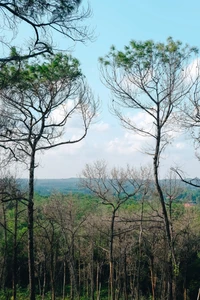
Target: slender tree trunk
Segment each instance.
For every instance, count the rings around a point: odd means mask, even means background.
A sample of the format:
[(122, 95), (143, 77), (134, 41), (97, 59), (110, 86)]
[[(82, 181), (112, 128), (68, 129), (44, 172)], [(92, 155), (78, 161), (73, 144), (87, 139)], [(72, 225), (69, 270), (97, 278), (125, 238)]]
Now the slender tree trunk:
[(14, 228), (14, 232), (13, 249), (13, 271), (12, 269), (13, 274), (12, 282), (13, 296), (13, 300), (14, 300), (18, 299), (16, 298), (17, 290), (16, 292), (17, 276), (17, 234), (18, 216), (18, 202), (16, 199), (15, 206), (15, 213)]
[[(172, 197), (170, 197), (169, 206), (170, 223), (170, 227), (171, 241), (171, 247), (170, 252), (171, 250), (172, 267), (173, 268), (177, 267), (175, 256), (174, 249), (172, 244), (173, 242), (173, 238), (174, 234), (172, 220), (172, 201), (173, 201)], [(173, 300), (176, 300), (176, 280), (177, 282), (176, 274), (174, 274), (174, 270), (172, 268), (172, 286)]]
[(66, 278), (66, 259), (64, 255), (63, 271), (63, 293), (62, 291), (63, 297), (62, 295), (63, 300), (65, 299), (65, 292)]
[(54, 252), (54, 248), (52, 244), (51, 251), (51, 263), (50, 272), (51, 288), (51, 299), (54, 300), (55, 300), (55, 266), (56, 268), (55, 263), (55, 256), (56, 254)]
[(137, 276), (137, 300), (141, 299), (140, 298), (140, 276), (141, 266), (141, 262), (142, 248), (141, 250), (142, 242), (143, 226), (143, 207), (144, 209), (143, 200), (142, 202), (142, 207), (141, 214), (140, 229), (138, 243), (138, 259)]
[[(163, 217), (164, 217), (165, 231), (166, 236), (168, 243), (168, 262), (167, 260), (168, 266), (168, 285), (167, 300), (173, 300), (173, 271), (172, 250), (172, 239), (170, 225), (169, 219), (165, 204), (164, 197), (161, 187), (159, 183), (159, 178), (158, 174), (159, 162), (160, 149), (161, 145), (160, 146), (161, 136), (161, 129), (160, 124), (157, 124), (157, 130), (156, 147), (153, 160), (154, 170), (154, 176), (155, 184), (158, 194), (162, 209)], [(160, 110), (158, 106), (157, 112), (158, 110), (158, 115)], [(159, 120), (159, 114), (156, 119)]]
[(128, 290), (127, 275), (127, 261), (126, 248), (124, 249), (123, 258), (123, 264), (124, 268), (123, 275), (124, 280), (123, 284), (124, 286), (123, 288), (124, 300), (128, 300)]
[(42, 269), (42, 265), (40, 262), (37, 267), (38, 279), (38, 290), (40, 297), (42, 294), (41, 279)]
[(90, 284), (91, 296), (91, 300), (94, 300), (94, 255), (93, 240), (91, 243), (91, 255), (90, 270)]
[(7, 271), (7, 266), (8, 244), (7, 224), (6, 211), (5, 204), (2, 201), (1, 205), (2, 203), (3, 218), (4, 236), (4, 240), (5, 246), (3, 248), (3, 261), (1, 273), (1, 278), (0, 276), (1, 282), (1, 287), (4, 291), (5, 287), (5, 283), (7, 274), (6, 269)]
[(28, 256), (29, 276), (29, 284), (30, 296), (30, 300), (35, 300), (35, 275), (34, 268), (35, 264), (34, 259), (34, 234), (33, 230), (34, 220), (33, 214), (34, 216), (34, 204), (33, 200), (34, 194), (34, 179), (35, 159), (35, 152), (33, 149), (32, 154), (30, 159), (29, 180), (29, 189), (28, 210)]
[(155, 293), (156, 281), (156, 277), (154, 273), (154, 258), (152, 255), (150, 258), (150, 268), (151, 284), (152, 296), (152, 300), (155, 300)]
[(78, 266), (78, 288), (79, 294), (80, 296), (83, 290), (82, 286), (81, 285), (81, 260), (80, 247), (81, 249), (80, 244), (80, 239), (79, 242), (79, 251)]
[(111, 300), (115, 300), (114, 283), (114, 267), (113, 250), (113, 245), (114, 233), (114, 229), (115, 215), (116, 211), (115, 208), (112, 215), (111, 226), (110, 240), (109, 257), (110, 274), (110, 296)]
[(45, 253), (44, 265), (43, 276), (43, 280), (42, 295), (42, 300), (46, 299), (45, 298), (45, 294), (46, 284), (46, 255)]
[(78, 295), (79, 298), (79, 295), (77, 285), (77, 280), (76, 275), (75, 264), (74, 259), (71, 254), (68, 253), (67, 257), (66, 257), (70, 273), (70, 283), (71, 287), (70, 292), (70, 299), (73, 300), (75, 297), (75, 295)]
[(187, 295), (186, 280), (187, 268), (187, 264), (184, 272), (183, 285), (183, 300), (187, 300)]
[(96, 273), (96, 292), (97, 298), (95, 299), (99, 300), (100, 298), (100, 289), (99, 291), (100, 283), (100, 279), (99, 281), (100, 273), (100, 267), (101, 269), (100, 264), (97, 260)]

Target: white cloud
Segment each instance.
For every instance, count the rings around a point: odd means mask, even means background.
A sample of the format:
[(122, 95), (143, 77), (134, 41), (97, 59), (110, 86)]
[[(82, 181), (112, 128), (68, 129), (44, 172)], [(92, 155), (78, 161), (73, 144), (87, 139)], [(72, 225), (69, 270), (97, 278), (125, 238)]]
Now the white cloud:
[(185, 143), (181, 142), (177, 143), (175, 143), (175, 148), (180, 149), (184, 149), (186, 147)]
[[(106, 150), (107, 152), (115, 154), (115, 153), (122, 154), (129, 154), (134, 153), (139, 151), (146, 146), (147, 147), (149, 147), (152, 140), (148, 137), (144, 137), (140, 135), (134, 134), (133, 132), (129, 131), (125, 131), (124, 135), (120, 138), (116, 138), (112, 140), (110, 140), (107, 144)], [(147, 143), (147, 142), (149, 142), (148, 146)]]
[(91, 126), (91, 130), (101, 132), (109, 131), (107, 130), (111, 127), (110, 126), (109, 124), (104, 122), (102, 122), (94, 124)]
[(155, 126), (153, 124), (154, 119), (151, 118), (153, 117), (149, 114), (143, 111), (140, 111), (140, 112), (132, 116), (128, 116), (131, 121), (135, 124), (136, 124), (137, 128), (139, 128), (143, 130), (152, 134), (154, 133), (154, 130)]
[(56, 109), (52, 111), (51, 115), (51, 119), (55, 122), (61, 122), (66, 115), (68, 111), (70, 111), (74, 106), (74, 100), (68, 100), (67, 102), (61, 105), (59, 105)]
[(195, 59), (186, 67), (184, 71), (184, 75), (186, 79), (186, 81), (190, 82), (191, 80), (194, 81), (196, 80), (199, 75), (200, 77), (200, 58), (197, 58)]
[[(140, 151), (141, 152), (147, 151), (152, 148), (152, 137), (151, 137), (147, 135), (140, 135), (131, 130), (123, 130), (123, 134), (121, 137), (112, 139), (107, 143), (106, 150), (107, 152), (115, 154), (116, 153), (126, 155)], [(141, 129), (151, 133), (152, 135), (154, 132), (154, 126), (152, 122), (152, 117), (148, 114), (142, 111), (138, 113), (133, 115), (127, 114), (127, 116), (131, 121), (132, 122), (138, 126), (136, 127), (141, 128)]]

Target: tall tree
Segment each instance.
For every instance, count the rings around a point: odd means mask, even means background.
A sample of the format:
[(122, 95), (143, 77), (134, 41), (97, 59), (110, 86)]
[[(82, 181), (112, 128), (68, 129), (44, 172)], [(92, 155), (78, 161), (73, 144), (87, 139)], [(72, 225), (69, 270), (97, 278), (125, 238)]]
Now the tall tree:
[[(90, 16), (90, 7), (85, 8), (81, 7), (81, 0), (61, 0), (55, 1), (39, 0), (35, 1), (29, 0), (12, 0), (6, 1), (4, 0), (0, 2), (0, 26), (1, 32), (0, 44), (5, 53), (9, 49), (10, 54), (5, 57), (0, 56), (0, 62), (5, 63), (9, 61), (26, 59), (32, 57), (45, 53), (51, 53), (56, 49), (55, 44), (53, 41), (56, 34), (65, 37), (74, 41), (79, 41), (83, 42), (91, 37), (87, 26), (82, 24), (83, 20)], [(24, 47), (20, 46), (20, 54), (15, 51), (10, 51), (14, 47), (19, 45), (18, 39), (22, 40), (23, 35), (22, 26), (26, 27), (28, 35), (23, 36), (27, 40), (27, 44), (24, 43)]]
[[(198, 52), (196, 48), (184, 45), (179, 41), (174, 41), (170, 36), (166, 43), (155, 43), (150, 40), (143, 42), (131, 41), (129, 46), (126, 46), (124, 51), (117, 51), (114, 46), (105, 58), (100, 58), (102, 75), (104, 83), (111, 91), (113, 96), (112, 107), (112, 111), (119, 119), (124, 127), (129, 129), (138, 134), (149, 137), (154, 141), (152, 148), (148, 152), (153, 158), (154, 178), (155, 184), (162, 208), (167, 240), (169, 248), (169, 259), (168, 300), (173, 299), (172, 290), (173, 264), (176, 264), (173, 252), (173, 244), (171, 230), (168, 213), (165, 203), (164, 195), (159, 180), (159, 168), (161, 155), (168, 144), (172, 135), (172, 129), (175, 113), (180, 103), (192, 89), (199, 78), (192, 78), (191, 74), (191, 70), (188, 66), (195, 57)], [(134, 122), (134, 115), (135, 110), (142, 112), (143, 117), (148, 119), (148, 124), (140, 124)]]
[[(28, 164), (29, 172), (28, 207), (28, 231), (29, 235), (28, 239), (29, 267), (30, 295), (31, 300), (35, 300), (34, 263), (33, 224), (34, 171), (37, 165), (36, 160), (36, 153), (63, 145), (77, 143), (84, 139), (97, 109), (97, 103), (95, 102), (91, 92), (87, 85), (79, 67), (79, 62), (71, 57), (60, 54), (54, 56), (49, 56), (43, 64), (36, 63), (31, 65), (24, 63), (19, 65), (5, 66), (2, 70), (0, 76), (2, 80), (0, 93), (1, 97), (1, 113), (3, 117), (11, 127), (7, 126), (2, 126), (0, 134), (0, 145), (8, 150), (9, 155), (13, 156), (15, 159), (24, 161)], [(70, 118), (74, 118), (80, 126), (81, 135), (69, 136), (66, 128)]]

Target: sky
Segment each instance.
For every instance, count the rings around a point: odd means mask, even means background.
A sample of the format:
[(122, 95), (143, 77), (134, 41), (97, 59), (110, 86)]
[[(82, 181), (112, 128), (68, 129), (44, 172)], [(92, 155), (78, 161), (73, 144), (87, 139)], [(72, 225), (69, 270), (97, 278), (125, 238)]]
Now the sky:
[[(200, 14), (200, 1), (196, 0), (169, 0), (165, 1), (159, 0), (125, 0), (105, 1), (91, 0), (90, 4), (92, 11), (92, 16), (87, 20), (87, 24), (94, 30), (94, 41), (83, 44), (78, 43), (74, 44), (72, 48), (69, 40), (56, 37), (55, 41), (58, 47), (62, 49), (71, 49), (71, 54), (80, 60), (81, 67), (96, 98), (99, 98), (101, 102), (101, 108), (95, 121), (91, 126), (85, 139), (78, 144), (68, 145), (50, 150), (36, 157), (39, 165), (36, 169), (36, 178), (62, 178), (79, 177), (86, 164), (90, 164), (98, 160), (105, 160), (109, 167), (126, 167), (127, 164), (134, 167), (139, 168), (145, 165), (152, 166), (152, 157), (142, 152), (142, 150), (149, 140), (136, 135), (129, 131), (122, 128), (119, 122), (109, 111), (109, 104), (111, 100), (110, 91), (101, 83), (100, 76), (98, 58), (106, 55), (109, 51), (111, 45), (115, 45), (117, 49), (122, 50), (132, 39), (142, 41), (151, 39), (157, 42), (165, 42), (170, 35), (174, 40), (179, 40), (192, 46), (196, 46), (200, 48)], [(185, 172), (186, 177), (192, 177), (199, 176), (199, 163), (196, 159), (192, 141), (188, 136), (178, 135), (174, 141), (167, 149), (161, 158), (161, 177), (166, 177), (171, 167), (177, 166)], [(18, 177), (27, 177), (28, 170), (19, 166), (16, 171)], [(144, 122), (143, 115), (139, 113), (135, 116), (139, 122)], [(83, 6), (87, 1), (83, 0)]]

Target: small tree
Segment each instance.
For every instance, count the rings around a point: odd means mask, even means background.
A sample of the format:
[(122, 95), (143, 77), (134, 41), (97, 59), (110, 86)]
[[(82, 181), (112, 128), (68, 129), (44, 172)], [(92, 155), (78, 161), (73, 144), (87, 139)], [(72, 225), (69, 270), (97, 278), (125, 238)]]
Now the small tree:
[[(4, 67), (0, 75), (2, 88), (0, 92), (1, 100), (1, 114), (4, 119), (8, 120), (8, 126), (2, 126), (0, 134), (0, 145), (8, 150), (9, 155), (28, 164), (29, 172), (28, 207), (28, 231), (29, 235), (28, 240), (29, 264), (30, 300), (35, 300), (34, 264), (33, 225), (34, 172), (36, 167), (36, 155), (37, 153), (51, 148), (80, 142), (86, 135), (89, 127), (97, 109), (97, 104), (94, 100), (91, 92), (87, 85), (79, 67), (79, 62), (71, 57), (58, 54), (55, 57), (49, 56), (45, 62), (41, 65), (37, 63), (31, 65), (27, 64), (13, 65)], [(79, 136), (74, 138), (66, 135), (66, 126), (71, 117), (78, 118), (82, 132)]]
[(111, 208), (111, 215), (109, 237), (109, 264), (110, 272), (109, 270), (110, 296), (109, 294), (110, 299), (114, 300), (116, 296), (115, 293), (114, 270), (114, 255), (113, 257), (114, 238), (120, 233), (116, 233), (115, 226), (116, 220), (118, 216), (119, 211), (122, 205), (137, 194), (144, 184), (144, 183), (139, 174), (133, 168), (127, 167), (127, 169), (120, 169), (114, 168), (109, 172), (107, 168), (106, 162), (98, 161), (91, 165), (87, 165), (83, 171), (82, 185), (87, 188), (102, 201), (102, 204), (106, 205)]
[[(173, 128), (175, 113), (180, 103), (192, 89), (199, 78), (199, 76), (194, 80), (191, 75), (191, 70), (188, 65), (198, 52), (196, 48), (185, 45), (184, 47), (180, 41), (175, 42), (172, 38), (168, 38), (167, 43), (155, 43), (151, 40), (144, 42), (131, 41), (129, 46), (126, 46), (124, 51), (117, 51), (114, 46), (105, 58), (100, 58), (102, 75), (104, 83), (111, 91), (114, 98), (112, 102), (112, 111), (119, 119), (124, 127), (138, 134), (151, 138), (154, 142), (152, 148), (147, 152), (153, 157), (154, 181), (162, 208), (166, 232), (169, 248), (169, 262), (168, 299), (172, 299), (172, 283), (173, 267), (172, 258), (175, 264), (175, 257), (173, 251), (173, 244), (171, 230), (171, 226), (162, 189), (159, 182), (159, 168), (161, 155), (171, 139)], [(149, 123), (142, 125), (135, 123), (131, 110), (141, 111), (144, 117), (148, 117)]]

